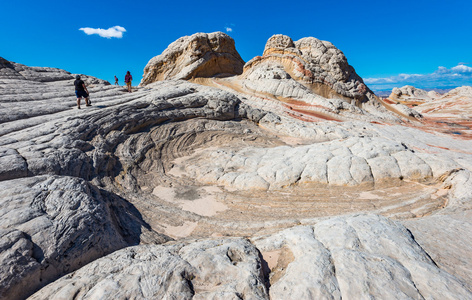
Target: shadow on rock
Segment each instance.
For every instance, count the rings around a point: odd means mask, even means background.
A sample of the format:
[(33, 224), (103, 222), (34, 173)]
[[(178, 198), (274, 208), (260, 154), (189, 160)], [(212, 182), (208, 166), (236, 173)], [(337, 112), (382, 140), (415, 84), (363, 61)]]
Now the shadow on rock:
[(0, 221), (0, 299), (24, 299), (47, 284), (66, 274), (74, 271), (95, 260), (127, 246), (139, 244), (142, 236), (154, 243), (164, 242), (171, 239), (151, 230), (135, 207), (124, 199), (112, 193), (101, 190), (83, 179), (65, 176), (51, 176), (47, 175), (10, 180), (0, 182), (0, 213), (2, 217)]
[(136, 245), (143, 243), (153, 243), (160, 244), (172, 240), (172, 238), (154, 231), (148, 223), (143, 219), (142, 215), (136, 207), (128, 201), (120, 196), (111, 192), (104, 190), (100, 190), (100, 192), (107, 201), (114, 226), (129, 246)]

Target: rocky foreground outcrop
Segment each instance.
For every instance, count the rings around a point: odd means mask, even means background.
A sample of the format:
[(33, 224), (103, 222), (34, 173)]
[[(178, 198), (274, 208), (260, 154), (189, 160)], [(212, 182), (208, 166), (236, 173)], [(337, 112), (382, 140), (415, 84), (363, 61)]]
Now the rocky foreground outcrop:
[(468, 298), (472, 295), (457, 278), (438, 268), (428, 255), (414, 240), (406, 228), (385, 218), (373, 215), (339, 217), (320, 222), (313, 226), (300, 226), (285, 230), (275, 235), (256, 238), (252, 241), (240, 238), (217, 239), (175, 244), (132, 247), (114, 253), (96, 261), (77, 271), (49, 285), (30, 299), (112, 298), (150, 298), (207, 299), (292, 299), (361, 299), (373, 297), (383, 299), (420, 299), (429, 298), (446, 299), (451, 297)]
[[(440, 126), (406, 114), (416, 111), (400, 110), (380, 99), (351, 95), (323, 95), (289, 72), (277, 47), (316, 57), (313, 45), (324, 45), (336, 64), (343, 65), (341, 54), (324, 42), (293, 42), (284, 36), (277, 36), (269, 41), (264, 55), (279, 57), (256, 63), (242, 74), (224, 78), (197, 76), (188, 81), (174, 79), (149, 83), (129, 93), (123, 88), (97, 81), (88, 83), (94, 106), (76, 110), (71, 74), (61, 70), (44, 68), (28, 78), (24, 74), (33, 72), (27, 67), (3, 60), (0, 68), (0, 299), (178, 298), (215, 299), (339, 299), (388, 298), (467, 299), (472, 297), (472, 238), (472, 166), (471, 139), (442, 131)], [(334, 78), (334, 86), (345, 87), (356, 86), (354, 73), (332, 67), (317, 77)], [(180, 49), (201, 49), (203, 58), (213, 53), (206, 40), (184, 38)], [(263, 91), (257, 80), (279, 83), (280, 91)], [(299, 92), (288, 100), (282, 96), (294, 92), (287, 86), (297, 86)], [(204, 63), (192, 65), (193, 69), (206, 68)], [(347, 81), (335, 74), (347, 74)], [(274, 65), (260, 69), (266, 62)], [(216, 38), (212, 47), (220, 47)], [(252, 82), (261, 89), (250, 88)]]

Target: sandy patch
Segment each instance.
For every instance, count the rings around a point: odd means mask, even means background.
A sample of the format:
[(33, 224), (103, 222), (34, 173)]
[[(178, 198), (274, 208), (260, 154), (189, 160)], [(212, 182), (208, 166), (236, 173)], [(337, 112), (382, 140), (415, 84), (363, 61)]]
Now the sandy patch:
[(443, 197), (447, 195), (449, 191), (448, 189), (438, 189), (436, 193), (432, 194), (431, 197), (433, 199), (437, 199), (441, 197)]
[(184, 166), (184, 162), (188, 159), (192, 157), (193, 156), (185, 156), (178, 158), (173, 161), (173, 166), (170, 170), (166, 172), (167, 174), (172, 175), (177, 177), (181, 177), (186, 174)]
[(367, 199), (365, 200), (374, 199), (381, 199), (381, 197), (380, 196), (368, 191), (364, 192), (362, 192), (360, 193), (358, 198), (361, 199)]
[(196, 222), (190, 222), (186, 221), (182, 226), (174, 226), (166, 225), (165, 232), (165, 234), (169, 235), (171, 237), (176, 238), (180, 238), (189, 236), (197, 226), (199, 224)]
[(219, 211), (224, 211), (229, 208), (224, 204), (219, 202), (214, 199), (214, 196), (210, 195), (209, 196), (196, 200), (192, 201), (188, 201), (184, 203), (182, 203), (181, 208), (184, 210), (195, 213), (202, 216), (211, 216), (216, 215)]
[(263, 258), (267, 263), (270, 270), (273, 270), (277, 265), (279, 257), (280, 257), (281, 249), (278, 249), (278, 250), (263, 252), (261, 253)]
[(217, 147), (207, 147), (209, 148), (198, 149), (196, 150), (190, 155), (177, 158), (172, 161), (173, 165), (171, 169), (166, 172), (169, 176), (170, 175), (178, 177), (181, 177), (187, 174), (185, 170), (186, 161), (191, 159), (201, 154), (202, 153), (209, 153), (212, 151), (217, 151), (220, 149)]
[(169, 187), (166, 187), (158, 186), (154, 188), (153, 193), (155, 195), (165, 201), (173, 203), (175, 202), (175, 196), (174, 189)]
[(186, 174), (185, 170), (182, 166), (176, 165), (174, 165), (170, 170), (166, 172), (166, 174), (171, 175), (177, 177), (181, 177)]
[(220, 188), (216, 187), (202, 187), (200, 188), (192, 187), (172, 188), (166, 187), (158, 186), (153, 189), (153, 194), (165, 201), (176, 204), (182, 209), (202, 216), (213, 216), (220, 212), (229, 209), (226, 205), (217, 200), (217, 194), (222, 192)]
[(271, 251), (268, 251), (261, 253), (269, 268), (270, 272), (269, 278), (271, 285), (278, 281), (279, 279), (283, 277), (287, 269), (289, 264), (295, 260), (295, 258), (292, 252), (288, 247), (285, 246), (280, 249)]

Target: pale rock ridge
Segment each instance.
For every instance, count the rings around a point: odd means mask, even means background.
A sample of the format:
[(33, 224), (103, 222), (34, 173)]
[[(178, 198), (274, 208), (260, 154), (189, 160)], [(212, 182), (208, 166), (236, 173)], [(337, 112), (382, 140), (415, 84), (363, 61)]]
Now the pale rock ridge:
[[(437, 297), (441, 299), (470, 298), (472, 294), (462, 282), (450, 274), (438, 268), (428, 255), (416, 242), (411, 234), (404, 226), (377, 215), (356, 215), (334, 218), (309, 226), (297, 226), (272, 235), (255, 238), (251, 242), (242, 238), (205, 240), (167, 245), (138, 246), (121, 250), (98, 260), (73, 273), (66, 276), (47, 286), (29, 299), (54, 299), (65, 298), (88, 299), (92, 297), (147, 299), (177, 297), (181, 299), (226, 299), (235, 297), (247, 299), (277, 299), (361, 299), (370, 297), (387, 298), (431, 299)], [(139, 277), (141, 285), (134, 281)]]
[(443, 96), (444, 98), (458, 96), (472, 97), (472, 86), (461, 86), (463, 87), (458, 87), (450, 91), (444, 95)]
[(417, 152), (409, 148), (403, 143), (380, 137), (350, 137), (340, 141), (333, 141), (293, 147), (283, 146), (261, 149), (249, 147), (237, 151), (228, 149), (221, 149), (199, 153), (182, 160), (176, 168), (184, 169), (186, 174), (203, 183), (220, 185), (241, 190), (247, 190), (256, 189), (260, 190), (277, 189), (299, 184), (314, 184), (340, 186), (376, 186), (387, 182), (391, 183), (400, 180), (410, 180), (424, 182), (439, 177), (453, 169), (462, 167), (460, 163), (445, 159), (438, 155), (423, 152)]
[[(472, 137), (471, 123), (472, 99), (472, 87), (466, 86), (456, 88), (443, 95), (437, 93), (432, 91), (428, 92), (410, 86), (406, 86), (399, 89), (393, 89), (391, 96), (385, 100), (404, 104), (412, 107), (428, 122), (435, 124), (442, 124), (442, 131), (448, 133), (452, 133), (460, 137), (468, 138)], [(395, 107), (399, 105), (391, 104)]]
[(235, 48), (234, 41), (231, 37), (224, 33), (219, 32), (213, 33), (197, 33), (190, 36), (182, 37), (170, 44), (166, 50), (161, 54), (151, 59), (145, 67), (141, 85), (146, 85), (159, 80), (178, 79), (189, 79), (197, 77), (206, 77), (236, 75), (241, 74), (244, 62)]
[(61, 80), (66, 80), (74, 78), (70, 73), (64, 70), (53, 68), (31, 67), (26, 66), (18, 63), (10, 62), (0, 57), (0, 79), (15, 79), (36, 81), (43, 82), (49, 82)]
[(431, 101), (442, 96), (434, 91), (427, 91), (407, 85), (400, 88), (393, 88), (389, 98), (393, 100), (411, 101), (414, 100), (428, 102), (426, 101)]
[[(73, 80), (77, 74), (72, 74), (64, 70), (56, 68), (44, 67), (31, 67), (16, 63), (8, 61), (0, 56), (0, 80), (11, 79), (23, 80), (39, 82), (53, 82), (65, 80)], [(109, 85), (110, 83), (104, 80), (96, 78), (91, 76), (81, 75), (81, 79), (88, 84), (102, 84)]]
[[(256, 245), (262, 254), (286, 247), (293, 255), (292, 261), (285, 269), (276, 282), (271, 282), (270, 293), (271, 299), (319, 299), (361, 299), (372, 297), (383, 299), (393, 298), (425, 299), (437, 297), (450, 299), (453, 294), (468, 298), (471, 293), (465, 285), (455, 277), (437, 267), (427, 254), (416, 242), (409, 231), (401, 225), (376, 215), (358, 215), (350, 217), (338, 217), (317, 223), (313, 226), (295, 227), (271, 236), (254, 239)], [(294, 288), (300, 282), (308, 281), (313, 284), (302, 284), (303, 288)], [(402, 278), (401, 282), (396, 279)]]

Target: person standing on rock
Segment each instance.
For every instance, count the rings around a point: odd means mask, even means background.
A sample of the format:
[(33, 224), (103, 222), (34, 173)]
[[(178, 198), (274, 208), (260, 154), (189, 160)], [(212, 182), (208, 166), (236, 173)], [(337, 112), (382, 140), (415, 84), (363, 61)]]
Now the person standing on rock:
[(125, 76), (125, 83), (127, 84), (128, 92), (131, 93), (131, 88), (132, 78), (132, 74), (131, 76), (130, 71), (127, 71), (126, 75)]
[(116, 75), (114, 77), (115, 81), (115, 85), (118, 85), (118, 79)]
[(76, 75), (76, 79), (74, 82), (75, 87), (75, 91), (77, 98), (77, 108), (80, 109), (81, 100), (82, 96), (85, 100), (86, 106), (91, 106), (91, 104), (89, 98), (89, 94), (84, 82), (79, 78), (81, 78), (80, 75)]

